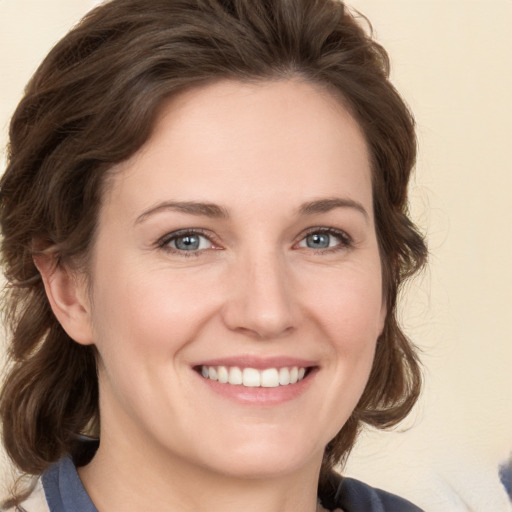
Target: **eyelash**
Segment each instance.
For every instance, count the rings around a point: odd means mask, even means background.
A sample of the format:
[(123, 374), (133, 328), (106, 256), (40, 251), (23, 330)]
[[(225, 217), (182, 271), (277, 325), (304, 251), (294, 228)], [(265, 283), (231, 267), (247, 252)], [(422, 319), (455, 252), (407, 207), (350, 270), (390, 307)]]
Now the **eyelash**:
[(299, 243), (306, 239), (309, 236), (313, 234), (323, 234), (335, 237), (339, 240), (339, 243), (335, 246), (322, 249), (318, 249), (308, 248), (316, 254), (334, 253), (342, 250), (346, 250), (352, 248), (354, 244), (352, 238), (344, 231), (333, 228), (321, 227), (315, 227), (307, 230), (305, 234), (300, 238)]
[(168, 244), (179, 239), (188, 236), (198, 236), (206, 239), (213, 245), (215, 245), (212, 234), (202, 229), (195, 228), (193, 229), (185, 229), (172, 232), (165, 235), (157, 241), (157, 247), (165, 251), (185, 257), (198, 257), (205, 249), (192, 250), (188, 251), (172, 247)]
[[(195, 228), (193, 229), (184, 229), (169, 233), (165, 235), (157, 241), (157, 247), (165, 251), (185, 257), (198, 257), (205, 249), (199, 249), (187, 251), (170, 246), (171, 242), (175, 241), (180, 238), (188, 236), (197, 236), (205, 238), (215, 247), (215, 242), (211, 233), (201, 229)], [(339, 243), (332, 247), (317, 249), (302, 247), (311, 250), (316, 254), (320, 254), (333, 253), (338, 251), (350, 249), (353, 245), (353, 239), (344, 231), (332, 228), (321, 227), (309, 228), (294, 246), (303, 241), (309, 236), (315, 234), (323, 234), (333, 236), (339, 240)]]

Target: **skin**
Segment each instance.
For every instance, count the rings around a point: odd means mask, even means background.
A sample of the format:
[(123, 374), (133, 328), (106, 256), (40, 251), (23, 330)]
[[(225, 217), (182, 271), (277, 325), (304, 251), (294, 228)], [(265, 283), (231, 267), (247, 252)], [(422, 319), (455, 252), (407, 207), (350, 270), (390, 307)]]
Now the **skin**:
[[(352, 116), (331, 93), (298, 79), (251, 84), (226, 81), (191, 90), (173, 98), (163, 107), (151, 138), (139, 152), (115, 169), (103, 201), (87, 279), (61, 267), (51, 274), (39, 260), (52, 307), (67, 332), (79, 343), (96, 345), (99, 355), (101, 445), (93, 461), (78, 472), (99, 511), (147, 509), (182, 511), (287, 511), (312, 512), (316, 507), (316, 488), (324, 447), (349, 418), (366, 384), (386, 312), (382, 294), (381, 267), (373, 217), (370, 161), (364, 138)], [(314, 362), (315, 370), (301, 394), (278, 404), (249, 404), (217, 394), (193, 368), (199, 361), (238, 356), (262, 358), (291, 356)], [(202, 229), (199, 250), (179, 251), (174, 232), (194, 228)], [(224, 216), (167, 206), (169, 202), (215, 203)], [(319, 233), (319, 228), (336, 231), (327, 234), (328, 248), (309, 247), (311, 232)]]

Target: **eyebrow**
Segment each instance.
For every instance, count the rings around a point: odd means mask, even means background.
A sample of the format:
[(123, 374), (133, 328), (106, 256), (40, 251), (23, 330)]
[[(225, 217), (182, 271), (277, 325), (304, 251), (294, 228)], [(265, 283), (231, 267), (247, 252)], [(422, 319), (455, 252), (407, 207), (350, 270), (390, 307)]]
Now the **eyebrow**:
[(166, 202), (160, 203), (155, 206), (150, 208), (137, 217), (135, 224), (141, 223), (142, 222), (152, 215), (164, 211), (175, 211), (196, 216), (203, 216), (213, 218), (228, 218), (229, 215), (226, 209), (213, 203), (206, 203), (200, 202), (188, 201), (186, 202)]
[(328, 212), (336, 208), (352, 208), (363, 214), (366, 220), (369, 221), (370, 217), (367, 211), (362, 204), (354, 200), (347, 198), (339, 198), (335, 197), (333, 198), (319, 199), (302, 204), (299, 208), (299, 214), (304, 215), (314, 215)]
[[(173, 202), (167, 201), (158, 204), (150, 208), (137, 217), (135, 224), (139, 224), (154, 214), (164, 211), (175, 211), (191, 215), (225, 219), (229, 218), (229, 212), (225, 208), (213, 203), (207, 203), (191, 201), (179, 202)], [(352, 208), (362, 213), (366, 220), (369, 221), (369, 214), (361, 203), (347, 198), (327, 198), (307, 202), (301, 205), (298, 209), (299, 215), (312, 215), (326, 213), (337, 208)]]

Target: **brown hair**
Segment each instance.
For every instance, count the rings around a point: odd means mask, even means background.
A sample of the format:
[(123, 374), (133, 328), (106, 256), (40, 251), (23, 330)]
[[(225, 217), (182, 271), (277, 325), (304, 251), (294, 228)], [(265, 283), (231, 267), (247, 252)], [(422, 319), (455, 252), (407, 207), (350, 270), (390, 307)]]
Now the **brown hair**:
[(45, 294), (41, 277), (33, 262), (33, 240), (45, 240), (58, 262), (72, 262), (87, 254), (93, 239), (105, 176), (113, 166), (134, 154), (149, 137), (159, 108), (167, 97), (189, 87), (222, 79), (259, 81), (297, 76), (338, 91), (365, 133), (373, 165), (374, 208), (388, 311), (384, 330), (378, 341), (374, 365), (363, 396), (348, 422), (326, 448), (322, 476), (326, 476), (333, 465), (344, 461), (363, 422), (382, 429), (394, 425), (406, 416), (418, 398), (421, 383), (420, 370), (414, 348), (401, 331), (396, 318), (396, 299), (400, 284), (423, 265), (426, 257), (425, 243), (407, 216), (407, 184), (415, 161), (416, 143), (412, 116), (388, 79), (390, 65), (385, 50), (373, 40), (341, 1), (329, 0), (113, 0), (93, 10), (56, 45), (33, 76), (11, 122), (7, 169), (0, 183), (0, 220), (3, 233), (2, 252), (8, 284), (4, 310), (11, 330), (9, 369), (4, 381), (0, 403), (4, 446), (14, 462), (24, 473), (39, 474), (71, 449), (79, 433), (90, 433), (99, 418), (97, 380), (94, 347), (82, 346), (70, 339), (54, 317)]

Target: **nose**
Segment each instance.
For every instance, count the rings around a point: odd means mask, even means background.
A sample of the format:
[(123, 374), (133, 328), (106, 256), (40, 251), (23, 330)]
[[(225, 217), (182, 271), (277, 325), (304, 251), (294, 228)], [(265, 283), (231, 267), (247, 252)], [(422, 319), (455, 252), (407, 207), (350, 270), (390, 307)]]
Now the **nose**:
[(227, 299), (224, 305), (223, 312), (224, 321), (229, 329), (248, 335), (256, 339), (275, 339), (287, 335), (295, 329), (299, 318), (297, 305), (292, 290), (291, 276), (286, 264), (279, 255), (270, 252), (248, 255), (244, 256), (232, 271), (227, 283)]

